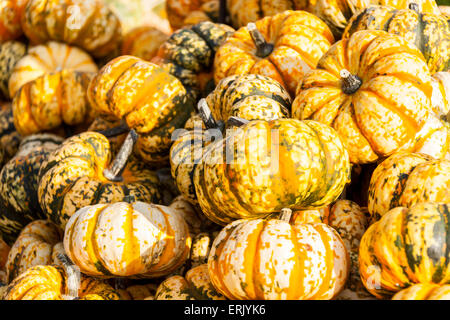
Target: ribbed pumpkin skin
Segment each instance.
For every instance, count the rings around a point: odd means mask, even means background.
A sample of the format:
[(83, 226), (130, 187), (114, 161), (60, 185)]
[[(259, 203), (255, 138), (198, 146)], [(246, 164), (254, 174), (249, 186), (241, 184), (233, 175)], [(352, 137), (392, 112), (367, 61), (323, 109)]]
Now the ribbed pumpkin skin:
[(361, 280), (370, 293), (379, 298), (385, 298), (390, 297), (397, 292), (416, 283), (427, 283), (444, 284), (450, 281), (449, 252), (448, 222), (450, 213), (448, 204), (432, 202), (421, 202), (410, 208), (398, 207), (389, 211), (378, 221), (370, 226), (361, 239), (359, 257)]
[(252, 300), (324, 300), (333, 298), (343, 287), (347, 279), (350, 264), (348, 254), (341, 239), (335, 230), (324, 224), (299, 224), (291, 225), (284, 221), (273, 219), (266, 220), (260, 219), (242, 219), (234, 222), (226, 226), (215, 239), (208, 260), (208, 268), (211, 281), (217, 290), (229, 299)]
[(153, 163), (167, 160), (171, 142), (171, 135), (174, 130), (183, 126), (193, 109), (193, 102), (188, 98), (186, 90), (180, 81), (156, 65), (138, 58), (130, 56), (121, 56), (111, 61), (101, 69), (91, 82), (88, 91), (88, 98), (95, 111), (101, 116), (108, 120), (117, 120), (124, 119), (129, 127), (135, 129), (139, 136), (135, 149), (139, 156), (146, 162)]
[(7, 277), (7, 283), (12, 282), (15, 278), (28, 269), (33, 266), (42, 265), (48, 265), (52, 264), (53, 258), (53, 247), (62, 240), (62, 230), (52, 223), (44, 220), (37, 220), (32, 222), (22, 229), (21, 233), (11, 248), (6, 265)]
[[(66, 293), (66, 285), (67, 277), (64, 269), (60, 266), (51, 266), (34, 266), (23, 273), (12, 282), (7, 288), (2, 300), (63, 300), (63, 297)], [(79, 296), (80, 300), (119, 300), (119, 295), (111, 286), (99, 280), (82, 276), (79, 292)]]
[(184, 277), (176, 275), (166, 279), (159, 286), (155, 295), (155, 300), (226, 300), (226, 298), (221, 294), (217, 292), (211, 282), (208, 272), (208, 264), (203, 264), (189, 270)]
[[(431, 113), (430, 102), (432, 93), (431, 76), (422, 55), (418, 49), (399, 36), (390, 34), (384, 31), (358, 31), (349, 38), (337, 42), (320, 60), (317, 68), (304, 77), (298, 87), (296, 97), (292, 106), (292, 114), (294, 118), (315, 120), (331, 126), (337, 131), (349, 153), (351, 162), (359, 164), (374, 162), (381, 157), (386, 157), (402, 149), (410, 151), (414, 148), (415, 140)], [(344, 93), (343, 84), (340, 74), (344, 69), (361, 78), (362, 84), (353, 94)]]
[(84, 51), (76, 47), (57, 42), (52, 41), (42, 45), (35, 46), (29, 49), (27, 55), (18, 61), (13, 71), (9, 80), (9, 95), (13, 98), (18, 90), (26, 83), (46, 74), (57, 72), (64, 70), (71, 70), (81, 72), (98, 72), (98, 67), (89, 55)]
[(361, 239), (368, 226), (368, 222), (366, 216), (362, 210), (362, 208), (354, 202), (349, 200), (338, 200), (333, 205), (329, 211), (324, 215), (323, 222), (334, 228), (339, 234), (344, 242), (346, 247), (349, 252), (353, 250), (358, 250)]
[(141, 26), (131, 30), (125, 35), (121, 45), (121, 55), (130, 55), (138, 57), (144, 60), (149, 61), (156, 55), (158, 51), (160, 46), (168, 39), (169, 35), (157, 28), (153, 26)]
[(169, 38), (161, 47), (157, 55), (152, 61), (158, 64), (171, 74), (179, 79), (194, 99), (200, 96), (204, 96), (209, 93), (210, 87), (214, 88), (212, 70), (216, 52), (230, 34), (234, 33), (234, 29), (224, 24), (217, 24), (210, 22), (203, 22), (183, 28), (174, 32)]
[(438, 72), (434, 74), (433, 73), (432, 78), (433, 93), (431, 97), (433, 109), (435, 114), (442, 119), (447, 120), (447, 122), (450, 122), (450, 72)]
[(227, 6), (232, 24), (236, 29), (245, 26), (250, 22), (254, 22), (267, 16), (271, 16), (289, 10), (307, 10), (308, 7), (313, 5), (316, 1), (312, 0), (284, 0), (270, 1), (248, 0), (227, 0)]
[(2, 71), (0, 74), (0, 96), (5, 99), (9, 100), (10, 98), (8, 86), (9, 80), (14, 68), (17, 63), (22, 57), (26, 55), (27, 51), (27, 45), (21, 42), (17, 41), (9, 41), (0, 44), (0, 70)]
[(400, 291), (393, 296), (391, 300), (450, 300), (450, 285), (446, 284), (441, 286), (440, 285), (424, 283), (420, 283), (407, 288)]
[(118, 47), (121, 39), (121, 26), (118, 17), (100, 0), (77, 1), (71, 0), (28, 0), (22, 19), (22, 25), (23, 31), (32, 44), (41, 44), (51, 40), (64, 42), (82, 48), (97, 57), (102, 57), (107, 55)]
[(205, 21), (217, 22), (219, 15), (219, 0), (168, 0), (164, 2), (169, 23), (173, 30), (176, 30), (184, 27), (190, 25)]
[(49, 134), (39, 134), (30, 136), (22, 140), (18, 152), (9, 162), (5, 164), (0, 172), (0, 203), (2, 210), (0, 213), (0, 230), (3, 235), (4, 240), (12, 244), (23, 228), (32, 221), (46, 218), (39, 205), (37, 192), (38, 190), (38, 176), (40, 168), (51, 152), (61, 144), (63, 139), (57, 136)]
[(20, 23), (26, 4), (28, 0), (3, 0), (0, 5), (0, 43), (11, 40), (14, 40), (20, 37), (23, 33)]
[(329, 207), (325, 207), (323, 208), (317, 209), (303, 210), (299, 210), (293, 211), (291, 216), (290, 221), (291, 224), (302, 223), (321, 223), (323, 222), (323, 218), (327, 215), (330, 208)]
[(441, 71), (446, 71), (450, 70), (450, 27), (445, 17), (438, 14), (428, 13), (417, 13), (416, 11), (408, 9), (398, 10), (394, 8), (385, 6), (372, 6), (351, 18), (343, 34), (343, 38), (347, 38), (356, 31), (365, 30), (383, 30), (403, 37), (412, 44), (417, 46), (423, 54), (427, 62), (431, 74)]
[(168, 207), (140, 202), (129, 203), (119, 202), (107, 205), (103, 204), (85, 207), (77, 211), (68, 222), (64, 236), (64, 248), (70, 259), (79, 267), (81, 272), (92, 276), (111, 277), (117, 276), (124, 277), (153, 278), (166, 275), (177, 269), (186, 260), (190, 250), (191, 240), (187, 224), (177, 211)]
[(95, 115), (87, 100), (86, 92), (94, 73), (75, 72), (68, 70), (64, 70), (60, 72), (44, 75), (34, 80), (23, 85), (17, 92), (13, 100), (12, 105), (15, 126), (17, 130), (21, 135), (25, 136), (58, 128), (63, 125), (74, 126), (82, 126), (86, 127), (94, 120)]
[[(224, 225), (236, 219), (265, 217), (286, 207), (294, 209), (311, 209), (324, 207), (336, 200), (349, 180), (350, 168), (347, 152), (333, 129), (314, 121), (301, 121), (293, 119), (279, 119), (270, 121), (255, 120), (240, 128), (223, 140), (219, 140), (209, 145), (201, 161), (196, 167), (194, 173), (194, 181), (197, 198), (204, 214), (214, 222)], [(229, 158), (233, 154), (233, 161)]]
[(450, 191), (448, 187), (450, 184), (450, 160), (436, 160), (426, 155), (414, 153), (399, 153), (393, 155), (378, 165), (371, 178), (369, 188), (369, 195), (368, 208), (372, 221), (377, 220), (390, 210), (396, 207), (410, 207), (417, 203), (429, 201), (448, 203), (450, 202)]
[(226, 77), (236, 74), (257, 74), (270, 77), (277, 81), (293, 96), (300, 79), (308, 72), (315, 67), (320, 58), (334, 42), (334, 38), (326, 24), (315, 16), (304, 11), (286, 11), (273, 16), (264, 18), (255, 22), (256, 27), (261, 33), (266, 41), (274, 45), (273, 51), (266, 58), (257, 57), (255, 44), (246, 26), (236, 31), (217, 51), (214, 61), (214, 79), (216, 83)]
[(41, 207), (49, 219), (63, 228), (69, 219), (77, 210), (86, 206), (101, 203), (110, 203), (122, 201), (141, 201), (158, 203), (160, 199), (159, 186), (159, 181), (155, 173), (147, 168), (143, 163), (131, 157), (122, 174), (123, 182), (112, 182), (103, 177), (103, 170), (110, 165), (111, 155), (109, 142), (103, 135), (93, 132), (85, 132), (65, 140), (61, 146), (52, 153), (42, 165), (39, 174), (38, 200)]
[(431, 0), (364, 0), (351, 1), (347, 0), (317, 0), (317, 4), (311, 8), (311, 12), (313, 13), (326, 22), (329, 27), (330, 27), (337, 38), (341, 36), (349, 22), (354, 15), (359, 13), (364, 9), (370, 6), (376, 5), (389, 6), (398, 9), (407, 9), (410, 3), (415, 2), (418, 6), (420, 12), (427, 13), (439, 14), (439, 10), (435, 1)]
[(292, 101), (287, 91), (276, 81), (268, 77), (251, 74), (246, 75), (234, 75), (223, 79), (219, 82), (214, 90), (205, 98), (211, 110), (213, 117), (217, 120), (222, 120), (226, 121), (230, 116), (236, 116), (248, 120), (271, 120), (281, 118), (289, 117), (289, 110)]
[(0, 103), (0, 144), (1, 148), (4, 152), (3, 163), (10, 160), (16, 153), (18, 149), (20, 142), (22, 138), (15, 128), (14, 123), (14, 119), (11, 106), (11, 103), (7, 102), (8, 103)]

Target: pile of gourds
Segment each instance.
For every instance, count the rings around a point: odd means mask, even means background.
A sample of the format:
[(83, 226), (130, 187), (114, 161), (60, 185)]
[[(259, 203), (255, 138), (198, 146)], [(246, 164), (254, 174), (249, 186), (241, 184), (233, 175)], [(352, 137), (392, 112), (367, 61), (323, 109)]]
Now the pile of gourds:
[(3, 0), (0, 4), (0, 292), (1, 300), (120, 300), (160, 300), (235, 299), (239, 300), (450, 299), (450, 18), (448, 7), (440, 6), (433, 0), (340, 1), (166, 0), (165, 10), (171, 31), (151, 24), (130, 26), (125, 13), (119, 14), (102, 0)]

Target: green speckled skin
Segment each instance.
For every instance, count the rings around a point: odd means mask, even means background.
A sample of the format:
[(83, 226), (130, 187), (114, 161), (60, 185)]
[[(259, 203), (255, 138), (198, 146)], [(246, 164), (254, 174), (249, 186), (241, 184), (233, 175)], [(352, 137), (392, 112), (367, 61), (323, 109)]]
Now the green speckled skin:
[(0, 105), (0, 144), (2, 151), (4, 154), (2, 165), (3, 164), (8, 161), (14, 156), (18, 149), (18, 147), (22, 138), (15, 128), (13, 115), (10, 103), (5, 103)]
[(0, 97), (8, 100), (12, 97), (9, 96), (8, 82), (15, 65), (27, 52), (27, 45), (21, 42), (15, 41), (8, 41), (1, 44), (0, 47)]
[(450, 70), (450, 25), (446, 17), (430, 13), (418, 13), (409, 9), (397, 10), (391, 7), (383, 6), (373, 6), (366, 9), (351, 19), (343, 34), (343, 38), (349, 38), (354, 32), (362, 30), (382, 30), (402, 36), (410, 43), (415, 45), (423, 54), (430, 70), (431, 74), (441, 71), (446, 71)]

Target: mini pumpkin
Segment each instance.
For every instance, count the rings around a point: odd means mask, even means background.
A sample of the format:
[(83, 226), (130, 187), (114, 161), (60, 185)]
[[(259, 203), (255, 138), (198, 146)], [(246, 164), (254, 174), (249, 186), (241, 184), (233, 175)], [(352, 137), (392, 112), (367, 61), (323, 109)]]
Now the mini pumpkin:
[(266, 17), (239, 29), (218, 49), (214, 61), (214, 79), (217, 84), (222, 79), (235, 74), (257, 74), (270, 77), (277, 81), (293, 96), (299, 81), (304, 75), (316, 66), (320, 58), (334, 42), (334, 37), (325, 23), (314, 15), (304, 11), (288, 11), (270, 17)]
[(351, 18), (343, 34), (343, 38), (347, 38), (356, 31), (365, 30), (383, 30), (403, 37), (412, 44), (417, 46), (423, 54), (431, 73), (433, 74), (439, 71), (446, 71), (450, 70), (450, 26), (447, 22), (447, 19), (439, 13), (422, 13), (417, 3), (411, 3), (408, 8), (402, 8), (400, 11), (395, 8), (386, 6), (372, 6)]
[(214, 88), (214, 84), (212, 72), (213, 64), (217, 50), (234, 30), (229, 26), (222, 24), (216, 24), (208, 21), (203, 22), (177, 30), (172, 34), (166, 42), (162, 44), (157, 55), (152, 61), (158, 64), (171, 74), (178, 78), (195, 100), (200, 97), (205, 96)]
[(399, 291), (416, 283), (445, 284), (449, 282), (450, 277), (448, 241), (448, 225), (450, 209), (448, 204), (433, 202), (421, 202), (409, 208), (397, 207), (385, 213), (381, 219), (370, 226), (361, 239), (359, 254), (360, 273), (362, 282), (370, 293), (379, 298), (389, 298)]
[(20, 23), (28, 0), (3, 0), (0, 5), (0, 43), (7, 41), (12, 40), (18, 39), (23, 33)]
[(148, 283), (150, 284), (140, 285), (138, 284), (129, 286), (124, 289), (120, 289), (116, 290), (119, 294), (120, 296), (120, 300), (153, 300), (155, 296), (156, 291), (158, 287), (158, 285), (153, 283)]
[(2, 300), (71, 300), (75, 299), (84, 300), (119, 300), (119, 295), (112, 287), (102, 281), (82, 275), (80, 280), (72, 266), (54, 266), (49, 265), (45, 266), (34, 266), (23, 273), (6, 287)]
[(19, 147), (22, 137), (17, 131), (14, 125), (14, 119), (11, 104), (12, 103), (7, 102), (3, 103), (0, 103), (0, 148), (4, 151), (3, 164), (10, 160), (16, 153)]
[(214, 241), (208, 260), (208, 268), (211, 281), (217, 291), (229, 299), (250, 300), (325, 300), (330, 299), (337, 295), (343, 288), (347, 279), (350, 265), (348, 253), (342, 240), (334, 229), (322, 223), (306, 224), (299, 223), (292, 225), (288, 223), (289, 219), (282, 215), (283, 220), (275, 219), (246, 219), (234, 221), (225, 227), (218, 235)]
[(188, 256), (191, 245), (191, 239), (187, 224), (177, 210), (164, 206), (138, 202), (129, 203), (121, 202), (110, 204), (101, 204), (85, 207), (77, 211), (71, 218), (67, 224), (64, 236), (64, 247), (68, 256), (80, 269), (85, 274), (100, 277), (121, 277), (154, 278), (170, 274), (185, 262)]
[(218, 224), (225, 225), (234, 220), (244, 218), (263, 218), (284, 208), (299, 209), (312, 209), (325, 207), (338, 198), (349, 179), (350, 169), (347, 152), (333, 129), (316, 121), (301, 121), (293, 119), (277, 119), (272, 121), (254, 120), (236, 130), (224, 139), (216, 141), (209, 145), (200, 162), (196, 166), (194, 172), (195, 190), (200, 207), (207, 217)]
[(293, 117), (299, 119), (312, 119), (331, 126), (337, 131), (349, 153), (351, 162), (358, 164), (370, 163), (401, 150), (412, 151), (418, 136), (432, 112), (430, 106), (432, 90), (430, 73), (422, 55), (418, 49), (399, 36), (382, 31), (356, 31), (350, 38), (339, 41), (328, 50), (319, 61), (317, 68), (304, 77), (297, 88), (297, 94), (292, 106)]
[(31, 267), (39, 265), (49, 265), (53, 264), (53, 253), (55, 245), (62, 241), (62, 230), (52, 223), (44, 220), (37, 220), (32, 222), (23, 228), (10, 251), (6, 265), (7, 277), (7, 283), (11, 282), (22, 273)]
[(217, 292), (211, 282), (208, 270), (208, 264), (202, 264), (189, 270), (184, 277), (176, 275), (166, 279), (158, 286), (155, 296), (155, 300), (226, 300), (226, 298), (221, 294)]
[(9, 162), (5, 164), (0, 172), (0, 202), (3, 209), (0, 214), (0, 230), (5, 240), (12, 244), (25, 226), (34, 220), (47, 218), (38, 203), (38, 176), (40, 168), (51, 152), (57, 148), (62, 143), (63, 139), (58, 136), (50, 134), (39, 134), (29, 136), (23, 139), (16, 154)]
[(450, 300), (450, 285), (447, 284), (441, 285), (426, 283), (420, 283), (411, 286), (396, 293), (392, 298), (392, 300)]
[(193, 101), (188, 97), (187, 92), (182, 83), (163, 69), (154, 64), (132, 56), (121, 56), (111, 61), (101, 69), (91, 82), (88, 91), (88, 98), (98, 115), (110, 121), (124, 120), (129, 128), (135, 129), (139, 136), (135, 149), (138, 155), (147, 163), (159, 163), (164, 162), (168, 159), (172, 133), (177, 128), (181, 128), (189, 117), (193, 109)]
[(173, 30), (175, 30), (204, 21), (208, 21), (217, 22), (219, 18), (219, 0), (167, 0), (165, 3), (165, 7), (167, 15), (167, 18)]
[(22, 57), (26, 55), (27, 51), (27, 45), (19, 41), (8, 41), (0, 44), (0, 96), (9, 101), (12, 98), (9, 94), (8, 83), (14, 68), (17, 63)]
[(69, 219), (77, 210), (89, 205), (100, 203), (109, 203), (123, 201), (134, 201), (159, 202), (161, 196), (159, 192), (159, 181), (156, 174), (135, 158), (129, 158), (136, 136), (133, 130), (134, 135), (129, 134), (113, 162), (109, 142), (106, 137), (99, 133), (93, 132), (85, 132), (65, 140), (57, 149), (53, 151), (42, 165), (39, 174), (38, 200), (41, 207), (48, 218), (63, 228)]
[(157, 28), (153, 26), (142, 26), (133, 29), (126, 33), (122, 42), (121, 47), (121, 55), (130, 55), (138, 57), (144, 60), (149, 61), (156, 55), (158, 51), (160, 46), (168, 39), (169, 35)]
[(372, 221), (376, 221), (390, 210), (396, 207), (410, 207), (417, 203), (430, 201), (450, 203), (450, 192), (448, 187), (450, 184), (450, 160), (437, 160), (426, 155), (414, 153), (406, 153), (404, 152), (395, 154), (380, 163), (374, 171), (370, 181), (369, 192), (368, 210), (371, 216)]
[(45, 43), (52, 40), (59, 41), (82, 48), (96, 57), (102, 57), (107, 55), (119, 47), (122, 33), (121, 26), (119, 19), (102, 0), (74, 1), (70, 0), (54, 1), (28, 0), (24, 11), (21, 25), (24, 33), (33, 45)]

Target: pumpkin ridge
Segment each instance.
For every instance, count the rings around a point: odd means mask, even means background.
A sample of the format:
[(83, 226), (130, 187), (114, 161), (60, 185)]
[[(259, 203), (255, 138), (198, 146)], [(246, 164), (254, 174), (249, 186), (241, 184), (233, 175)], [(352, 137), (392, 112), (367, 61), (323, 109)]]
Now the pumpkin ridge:
[(94, 217), (89, 220), (87, 228), (87, 234), (90, 234), (90, 241), (86, 242), (87, 246), (85, 248), (86, 252), (90, 257), (91, 261), (95, 261), (95, 268), (101, 273), (108, 275), (111, 275), (105, 265), (104, 261), (102, 261), (101, 252), (98, 247), (95, 234), (93, 231), (98, 223), (101, 215), (106, 206), (102, 206), (104, 207), (98, 208), (95, 212)]

